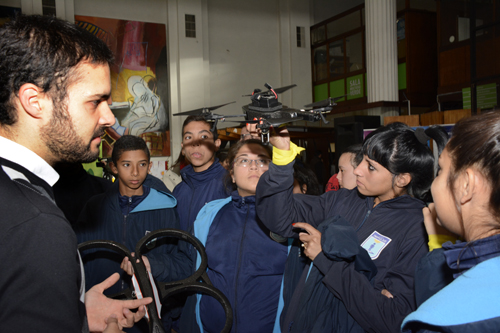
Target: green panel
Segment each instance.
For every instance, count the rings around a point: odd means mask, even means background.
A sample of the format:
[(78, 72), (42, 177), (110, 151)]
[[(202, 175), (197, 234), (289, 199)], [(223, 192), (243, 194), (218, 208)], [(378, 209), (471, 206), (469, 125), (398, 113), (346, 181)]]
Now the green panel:
[(348, 93), (347, 99), (350, 100), (354, 99), (361, 98), (364, 96), (364, 82), (363, 74), (358, 75), (347, 78), (347, 95)]
[[(85, 170), (90, 174), (98, 177), (102, 177), (103, 175), (103, 170), (101, 167), (97, 167), (96, 165), (97, 159), (96, 161), (89, 163), (84, 163), (82, 164)], [(102, 154), (102, 145), (100, 145), (99, 147), (100, 149), (100, 153), (99, 155), (101, 158)]]
[(485, 85), (477, 86), (477, 107), (481, 109), (485, 109), (494, 107), (497, 103), (497, 94), (496, 83), (492, 83)]
[(364, 78), (364, 85), (365, 83), (364, 90), (365, 96), (367, 96), (367, 75), (365, 74), (363, 74)]
[[(345, 95), (345, 88), (344, 79), (339, 80), (330, 82), (330, 97), (336, 98), (337, 97)], [(345, 97), (341, 99), (337, 100), (337, 102), (340, 102), (345, 101)]]
[(403, 63), (398, 65), (398, 88), (399, 90), (406, 89), (407, 85), (406, 70), (406, 63)]
[(328, 98), (328, 84), (326, 83), (324, 84), (314, 86), (314, 102), (320, 101), (324, 100)]
[[(483, 85), (478, 85), (476, 90), (477, 108), (484, 109), (491, 108), (497, 105), (497, 94), (496, 83), (489, 84)], [(463, 101), (463, 109), (471, 109), (471, 91), (469, 87), (462, 89)]]
[(462, 89), (463, 103), (463, 109), (471, 109), (471, 91), (470, 87), (468, 88), (466, 88)]

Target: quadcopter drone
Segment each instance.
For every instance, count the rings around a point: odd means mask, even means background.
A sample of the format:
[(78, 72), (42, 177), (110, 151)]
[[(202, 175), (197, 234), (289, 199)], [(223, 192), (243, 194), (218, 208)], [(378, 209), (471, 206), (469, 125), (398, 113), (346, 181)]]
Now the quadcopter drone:
[(190, 115), (199, 115), (204, 116), (205, 120), (214, 122), (212, 131), (216, 130), (217, 121), (225, 121), (225, 118), (234, 117), (245, 117), (245, 121), (230, 121), (238, 122), (242, 125), (249, 123), (257, 124), (257, 128), (261, 128), (261, 138), (264, 143), (269, 142), (269, 131), (271, 127), (277, 127), (283, 124), (302, 120), (311, 122), (322, 121), (326, 124), (328, 123), (323, 114), (331, 111), (336, 104), (336, 101), (344, 97), (330, 98), (303, 106), (310, 109), (294, 109), (286, 107), (279, 102), (278, 95), (296, 86), (296, 84), (274, 89), (267, 83), (265, 83), (266, 91), (255, 89), (252, 94), (243, 96), (250, 96), (251, 103), (242, 107), (244, 115), (226, 115), (226, 116), (215, 114), (212, 111), (216, 109), (235, 102), (228, 103), (216, 106), (202, 108), (175, 114), (173, 116)]

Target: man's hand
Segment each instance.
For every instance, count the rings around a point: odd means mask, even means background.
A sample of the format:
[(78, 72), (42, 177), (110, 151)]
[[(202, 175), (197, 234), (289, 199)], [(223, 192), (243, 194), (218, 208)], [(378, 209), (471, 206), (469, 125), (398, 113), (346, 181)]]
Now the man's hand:
[[(107, 323), (114, 314), (116, 318), (119, 329), (126, 327), (131, 327), (144, 316), (146, 312), (145, 306), (153, 301), (151, 297), (134, 300), (116, 300), (106, 297), (102, 292), (115, 284), (119, 279), (119, 274), (115, 273), (102, 282), (93, 287), (85, 294), (85, 304), (90, 332), (102, 332), (106, 329)], [(139, 307), (138, 312), (134, 313), (129, 309), (134, 309)], [(108, 332), (114, 332), (112, 324)]]
[(303, 242), (304, 254), (312, 260), (314, 260), (317, 255), (322, 252), (321, 241), (321, 233), (314, 227), (307, 223), (298, 222), (293, 224), (293, 228), (302, 228), (307, 232), (299, 232), (299, 239)]
[(258, 129), (256, 124), (247, 123), (244, 129), (247, 131), (242, 131), (241, 136), (241, 140), (244, 141), (250, 139), (256, 139), (260, 140), (262, 131), (259, 127)]
[(106, 329), (102, 332), (105, 333), (124, 333), (120, 328), (118, 324), (118, 320), (115, 315), (113, 315), (107, 319), (107, 324)]

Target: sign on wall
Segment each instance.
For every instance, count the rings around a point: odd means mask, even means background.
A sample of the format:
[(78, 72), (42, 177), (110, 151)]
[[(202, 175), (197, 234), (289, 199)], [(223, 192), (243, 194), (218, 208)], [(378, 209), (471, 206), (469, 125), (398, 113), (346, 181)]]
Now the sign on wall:
[(354, 99), (361, 98), (363, 97), (364, 87), (364, 78), (362, 73), (358, 75), (347, 78), (347, 95), (348, 95), (347, 99), (350, 100)]

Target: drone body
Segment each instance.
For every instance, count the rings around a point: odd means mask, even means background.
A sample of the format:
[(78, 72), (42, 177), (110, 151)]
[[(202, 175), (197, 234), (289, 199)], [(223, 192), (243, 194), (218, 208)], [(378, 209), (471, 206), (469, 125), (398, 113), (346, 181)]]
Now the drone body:
[(204, 116), (205, 120), (214, 122), (213, 129), (214, 131), (218, 120), (223, 121), (228, 117), (245, 117), (245, 121), (239, 121), (243, 125), (246, 123), (256, 123), (258, 128), (262, 130), (262, 141), (267, 142), (269, 138), (269, 129), (272, 127), (277, 127), (283, 124), (301, 120), (313, 122), (322, 120), (326, 125), (328, 122), (322, 114), (332, 110), (332, 107), (336, 105), (335, 99), (330, 98), (324, 101), (313, 103), (305, 106), (312, 108), (308, 110), (288, 108), (278, 101), (278, 95), (296, 86), (295, 84), (275, 89), (272, 88), (269, 84), (265, 83), (266, 91), (262, 91), (256, 88), (251, 95), (243, 95), (250, 96), (251, 103), (242, 107), (245, 115), (237, 115), (225, 116), (214, 114), (213, 110), (231, 103), (228, 103), (212, 107), (198, 109), (176, 114), (174, 115), (199, 115)]

